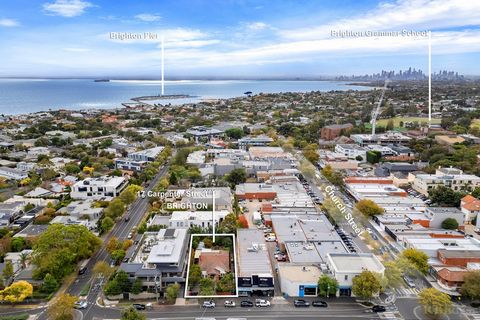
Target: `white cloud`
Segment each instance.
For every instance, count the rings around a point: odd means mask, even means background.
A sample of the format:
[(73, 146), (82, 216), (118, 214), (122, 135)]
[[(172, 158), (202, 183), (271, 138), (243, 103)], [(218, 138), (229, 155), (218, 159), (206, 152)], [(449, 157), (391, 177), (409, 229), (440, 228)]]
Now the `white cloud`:
[(337, 21), (333, 23), (321, 25), (317, 27), (300, 28), (291, 30), (283, 30), (278, 33), (284, 38), (297, 40), (304, 39), (314, 39), (329, 38), (331, 30), (388, 30), (397, 31), (404, 28), (426, 29), (445, 28), (473, 25), (479, 25), (480, 19), (480, 1), (450, 0), (397, 0), (396, 2), (390, 3), (382, 3), (376, 8), (362, 15), (355, 16)]
[(44, 11), (48, 14), (61, 16), (66, 17), (72, 17), (79, 16), (83, 14), (87, 8), (95, 6), (92, 3), (80, 0), (56, 0), (56, 1), (43, 4)]
[(250, 22), (252, 23), (247, 23), (246, 26), (247, 29), (256, 31), (263, 30), (269, 28), (269, 27), (270, 26), (263, 22)]
[(12, 19), (2, 18), (4, 19), (0, 19), (0, 26), (5, 27), (15, 27), (19, 25), (18, 21)]
[(142, 13), (144, 14), (139, 14), (135, 16), (135, 18), (145, 22), (152, 22), (159, 21), (161, 18), (161, 16), (156, 14)]

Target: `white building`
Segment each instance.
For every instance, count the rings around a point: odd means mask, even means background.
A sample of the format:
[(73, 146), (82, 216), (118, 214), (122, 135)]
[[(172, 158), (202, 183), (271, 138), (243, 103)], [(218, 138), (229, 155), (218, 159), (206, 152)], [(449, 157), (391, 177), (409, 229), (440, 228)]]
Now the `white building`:
[(110, 198), (117, 197), (121, 192), (127, 186), (128, 182), (124, 177), (118, 177), (102, 176), (104, 177), (92, 178), (87, 178), (74, 184), (72, 187), (71, 196), (74, 199), (93, 199)]
[(360, 157), (363, 159), (360, 161), (366, 161), (366, 153), (367, 149), (363, 147), (359, 146), (355, 144), (337, 144), (335, 147), (335, 152), (345, 155), (347, 158), (352, 159), (357, 159), (355, 158)]
[[(203, 228), (210, 228), (213, 224), (213, 216), (212, 211), (173, 211), (171, 217), (169, 221), (169, 228), (189, 228), (195, 226)], [(216, 226), (230, 213), (224, 209), (220, 211), (215, 211), (215, 216)]]
[(318, 267), (309, 265), (298, 265), (287, 263), (278, 263), (278, 273), (280, 281), (280, 286), (282, 295), (292, 297), (305, 297), (310, 296), (315, 298), (318, 294), (318, 280), (322, 274), (321, 270)]
[(412, 187), (419, 192), (425, 195), (428, 195), (428, 191), (439, 186), (444, 186), (455, 191), (460, 191), (464, 190), (471, 191), (480, 186), (480, 177), (468, 174), (464, 174), (462, 170), (454, 168), (438, 168), (434, 174), (416, 174), (413, 183)]
[(374, 254), (368, 253), (347, 253), (343, 254), (335, 253), (327, 253), (327, 265), (333, 276), (338, 282), (339, 286), (338, 295), (342, 295), (351, 296), (352, 294), (351, 290), (353, 282), (352, 281), (354, 277), (359, 275), (366, 270), (377, 273), (383, 276), (385, 271), (385, 268), (378, 258)]
[(156, 157), (164, 150), (164, 146), (159, 146), (153, 148), (142, 150), (137, 152), (129, 153), (128, 156), (129, 159), (139, 161), (148, 161), (150, 162), (155, 161)]

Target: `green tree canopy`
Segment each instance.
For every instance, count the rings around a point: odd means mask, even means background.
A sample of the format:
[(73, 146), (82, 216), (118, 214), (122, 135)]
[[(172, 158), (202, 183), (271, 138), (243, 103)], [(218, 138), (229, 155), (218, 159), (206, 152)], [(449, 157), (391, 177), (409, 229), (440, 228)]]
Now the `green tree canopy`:
[(356, 207), (360, 212), (366, 216), (370, 217), (373, 216), (383, 214), (384, 210), (373, 201), (369, 199), (364, 199), (357, 202)]
[(436, 317), (450, 314), (453, 308), (451, 299), (449, 295), (438, 290), (434, 288), (426, 288), (421, 291), (418, 295), (420, 305), (422, 305), (424, 313), (428, 316)]
[(456, 219), (452, 218), (447, 218), (442, 222), (441, 227), (444, 229), (453, 230), (457, 230), (459, 225)]
[(335, 279), (324, 274), (319, 278), (318, 283), (318, 295), (321, 296), (326, 296), (335, 295), (338, 289), (338, 281)]
[(226, 180), (233, 185), (237, 185), (246, 181), (246, 174), (245, 169), (241, 168), (238, 168), (233, 170), (226, 176)]
[(38, 237), (33, 247), (33, 257), (32, 261), (35, 266), (34, 273), (34, 277), (38, 279), (43, 279), (46, 274), (49, 273), (58, 280), (71, 273), (75, 270), (76, 265), (79, 261), (90, 257), (93, 253), (101, 244), (101, 240), (92, 233), (84, 226), (72, 225), (67, 226), (60, 224), (53, 224), (48, 227), (47, 230)]
[(423, 252), (413, 248), (408, 248), (410, 249), (405, 249), (402, 253), (400, 258), (404, 258), (409, 261), (412, 265), (414, 265), (417, 270), (424, 274), (428, 272), (429, 265), (428, 267), (428, 256)]
[(474, 270), (467, 272), (464, 276), (464, 282), (461, 288), (461, 292), (464, 296), (468, 297), (473, 300), (479, 300), (480, 298), (480, 270)]
[(142, 314), (140, 313), (132, 306), (131, 306), (123, 311), (122, 312), (121, 320), (144, 320), (147, 318)]
[(359, 275), (354, 277), (352, 281), (353, 282), (352, 287), (352, 293), (357, 296), (363, 299), (368, 299), (379, 293), (381, 286), (378, 275), (373, 272), (369, 271), (364, 271)]

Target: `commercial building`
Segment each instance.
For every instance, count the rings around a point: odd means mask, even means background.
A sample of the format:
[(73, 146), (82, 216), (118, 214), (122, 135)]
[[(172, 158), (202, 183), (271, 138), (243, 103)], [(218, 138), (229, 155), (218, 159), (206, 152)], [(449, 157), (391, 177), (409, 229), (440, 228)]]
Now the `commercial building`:
[(399, 144), (407, 144), (411, 139), (411, 138), (402, 134), (398, 132), (389, 132), (385, 133), (381, 133), (373, 135), (369, 134), (354, 134), (349, 137), (361, 146), (365, 146), (373, 144), (377, 144), (386, 146), (392, 144), (394, 145)]
[(393, 180), (388, 178), (378, 177), (348, 177), (344, 179), (347, 191), (357, 200), (368, 199), (375, 201), (376, 198), (395, 197), (407, 197), (408, 193), (404, 190), (397, 187), (393, 184)]
[(295, 265), (287, 263), (278, 263), (278, 273), (280, 281), (281, 294), (286, 297), (316, 297), (318, 294), (318, 279), (322, 276), (322, 272), (317, 266), (309, 265)]
[(337, 144), (335, 147), (335, 152), (345, 155), (347, 158), (352, 159), (356, 159), (359, 157), (362, 159), (359, 161), (366, 161), (366, 155), (367, 149), (358, 145), (354, 144)]
[(259, 135), (261, 136), (248, 137), (244, 137), (238, 140), (238, 145), (240, 149), (245, 149), (245, 150), (250, 146), (267, 146), (274, 141), (273, 140), (273, 139), (269, 137), (264, 135)]
[(196, 126), (191, 128), (186, 131), (187, 135), (191, 136), (197, 143), (201, 140), (207, 140), (207, 141), (213, 138), (217, 138), (225, 136), (224, 135), (225, 131), (214, 128), (209, 128), (202, 126)]
[(162, 146), (158, 146), (156, 147), (147, 149), (135, 152), (129, 153), (128, 156), (129, 159), (137, 161), (143, 161), (150, 162), (155, 161), (155, 160), (158, 156), (164, 149), (164, 147)]
[(87, 178), (72, 185), (71, 198), (76, 199), (93, 199), (110, 198), (117, 197), (123, 190), (127, 186), (128, 182), (124, 177), (118, 177), (102, 176), (104, 177), (92, 178)]
[(439, 186), (444, 186), (455, 191), (471, 191), (480, 186), (480, 177), (469, 174), (464, 174), (462, 170), (454, 168), (437, 168), (435, 174), (415, 174), (412, 187), (419, 192), (425, 195), (428, 195), (428, 191)]
[(259, 295), (262, 296), (273, 296), (274, 292), (274, 276), (270, 259), (264, 235), (261, 230), (253, 229), (237, 229), (237, 251), (238, 273), (237, 277), (238, 281), (238, 295), (243, 296)]
[(329, 125), (322, 128), (320, 134), (320, 138), (326, 140), (332, 140), (338, 137), (342, 134), (342, 132), (346, 133), (353, 128), (353, 125), (349, 123), (345, 124), (341, 124), (339, 125), (337, 124), (333, 125)]
[(261, 200), (274, 200), (277, 195), (276, 191), (272, 185), (261, 183), (244, 183), (236, 186), (235, 194), (239, 200), (254, 200), (252, 199)]
[(441, 228), (444, 220), (448, 218), (456, 220), (459, 226), (459, 229), (462, 229), (464, 225), (464, 216), (463, 212), (456, 208), (452, 207), (427, 207), (425, 213), (429, 221), (428, 227), (433, 228)]
[(368, 253), (327, 253), (327, 265), (334, 278), (338, 281), (339, 287), (337, 295), (344, 296), (352, 296), (352, 290), (353, 278), (359, 275), (366, 270), (377, 273), (383, 276), (385, 271), (385, 268), (378, 258), (374, 254)]

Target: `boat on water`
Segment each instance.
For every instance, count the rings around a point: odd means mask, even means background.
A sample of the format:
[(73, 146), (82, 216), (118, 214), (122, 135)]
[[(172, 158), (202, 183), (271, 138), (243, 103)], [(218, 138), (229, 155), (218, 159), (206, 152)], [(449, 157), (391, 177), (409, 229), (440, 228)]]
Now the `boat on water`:
[(95, 79), (94, 82), (110, 82), (110, 80), (108, 79)]

